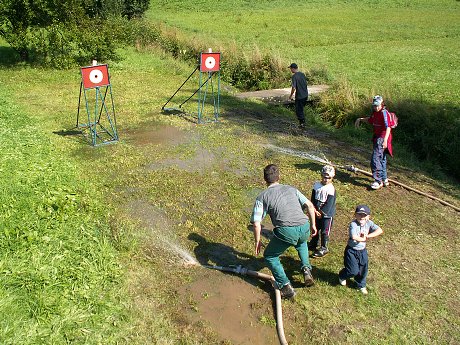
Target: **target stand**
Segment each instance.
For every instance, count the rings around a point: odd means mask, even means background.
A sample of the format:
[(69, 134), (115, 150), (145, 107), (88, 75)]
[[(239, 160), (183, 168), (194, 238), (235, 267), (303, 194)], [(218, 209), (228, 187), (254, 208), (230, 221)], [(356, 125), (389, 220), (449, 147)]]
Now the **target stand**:
[[(82, 129), (83, 133), (93, 147), (105, 144), (117, 142), (119, 138), (117, 133), (115, 112), (109, 73), (107, 64), (97, 65), (82, 67), (81, 72), (82, 79), (80, 85), (80, 90), (78, 106), (77, 119), (76, 127)], [(82, 95), (83, 94), (87, 116), (87, 122), (83, 124), (80, 120), (80, 110)]]
[[(220, 94), (220, 53), (213, 53), (210, 48), (208, 53), (202, 52), (200, 55), (199, 64), (184, 82), (168, 100), (162, 107), (163, 112), (176, 113), (182, 112), (182, 106), (196, 95), (197, 95), (198, 108), (197, 121), (199, 124), (209, 122), (217, 122), (219, 116)], [(179, 91), (194, 74), (199, 71), (198, 89), (189, 97), (179, 105), (179, 108), (166, 108), (166, 106), (176, 95)], [(211, 118), (205, 111), (205, 104), (212, 105), (212, 111)]]

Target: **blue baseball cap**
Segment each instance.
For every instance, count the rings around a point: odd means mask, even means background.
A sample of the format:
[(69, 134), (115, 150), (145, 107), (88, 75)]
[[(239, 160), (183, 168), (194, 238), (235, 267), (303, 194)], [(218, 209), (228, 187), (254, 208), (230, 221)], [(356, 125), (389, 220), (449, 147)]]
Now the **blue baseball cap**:
[(369, 207), (366, 205), (358, 205), (356, 208), (355, 213), (360, 214), (370, 215), (371, 212)]

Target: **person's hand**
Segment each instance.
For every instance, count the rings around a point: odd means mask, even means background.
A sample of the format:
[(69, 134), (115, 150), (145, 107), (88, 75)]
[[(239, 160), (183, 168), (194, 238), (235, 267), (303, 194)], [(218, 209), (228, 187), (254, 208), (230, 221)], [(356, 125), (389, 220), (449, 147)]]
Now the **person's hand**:
[(314, 237), (317, 233), (317, 231), (316, 226), (311, 225), (310, 228), (311, 233), (311, 237)]
[(315, 208), (315, 216), (319, 218), (322, 218), (322, 214), (317, 210)]
[(355, 126), (357, 129), (360, 125), (361, 118), (357, 118), (355, 122)]
[(386, 140), (384, 140), (382, 144), (383, 149), (386, 149), (388, 146), (388, 144)]
[(255, 254), (256, 256), (259, 255), (261, 247), (261, 241), (256, 241), (255, 244)]

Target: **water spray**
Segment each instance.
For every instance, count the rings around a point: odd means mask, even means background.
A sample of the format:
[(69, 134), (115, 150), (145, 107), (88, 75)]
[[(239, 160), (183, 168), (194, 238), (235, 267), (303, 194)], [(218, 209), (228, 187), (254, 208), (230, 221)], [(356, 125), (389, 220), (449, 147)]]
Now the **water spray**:
[[(308, 153), (287, 148), (284, 148), (273, 145), (266, 145), (266, 147), (278, 152), (307, 159), (334, 166), (335, 168), (344, 170), (349, 171), (355, 173), (360, 173), (372, 177), (372, 173), (355, 167), (352, 165), (340, 165), (334, 164), (328, 160), (323, 155), (324, 159), (315, 155)], [(452, 208), (457, 211), (460, 211), (460, 207), (458, 207), (443, 200), (421, 191), (402, 183), (392, 179), (387, 179), (392, 183), (399, 186), (416, 193), (437, 201), (444, 205)]]

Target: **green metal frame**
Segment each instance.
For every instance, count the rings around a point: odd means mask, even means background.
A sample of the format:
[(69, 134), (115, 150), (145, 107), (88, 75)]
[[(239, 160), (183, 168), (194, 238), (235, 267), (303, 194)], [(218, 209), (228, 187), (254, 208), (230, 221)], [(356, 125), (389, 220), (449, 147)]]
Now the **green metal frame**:
[[(117, 142), (119, 138), (116, 126), (116, 120), (115, 111), (112, 93), (112, 88), (111, 84), (105, 86), (86, 89), (81, 81), (77, 117), (76, 127), (87, 131), (82, 131), (92, 146), (97, 146)], [(80, 108), (82, 91), (84, 96), (87, 116), (87, 123), (80, 123)], [(90, 90), (95, 90), (94, 98), (90, 96)], [(93, 113), (90, 109), (93, 108)], [(90, 104), (92, 100), (93, 104)]]
[[(217, 122), (219, 117), (220, 95), (220, 70), (216, 72), (200, 72), (199, 77), (198, 102), (198, 122), (199, 124), (207, 122)], [(213, 112), (214, 120), (204, 120), (204, 112), (205, 104), (208, 93), (209, 88), (211, 89), (210, 93), (211, 93), (213, 104)], [(217, 77), (217, 92), (215, 92), (214, 87), (213, 80), (216, 75)], [(206, 76), (206, 80), (203, 82), (201, 81), (205, 78), (202, 76)]]

